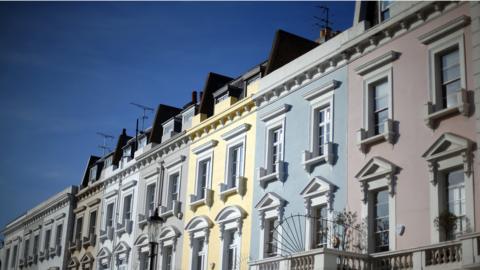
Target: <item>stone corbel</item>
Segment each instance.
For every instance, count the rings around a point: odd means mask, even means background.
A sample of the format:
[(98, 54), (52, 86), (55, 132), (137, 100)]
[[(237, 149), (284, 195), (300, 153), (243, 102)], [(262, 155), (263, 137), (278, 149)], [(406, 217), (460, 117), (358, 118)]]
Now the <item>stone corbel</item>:
[(390, 173), (384, 177), (387, 179), (388, 191), (391, 197), (393, 197), (395, 193), (394, 189), (395, 183), (395, 175), (394, 177), (393, 173)]
[(329, 211), (332, 212), (333, 212), (334, 208), (333, 210), (333, 204), (335, 196), (334, 194), (334, 190), (331, 189), (333, 188), (331, 188), (326, 195), (327, 197), (327, 206)]
[(472, 170), (472, 156), (471, 151), (467, 151), (469, 150), (466, 151), (462, 153), (462, 157), (464, 168), (464, 173), (469, 177), (471, 176)]
[(209, 244), (209, 236), (210, 232), (209, 228), (205, 228), (204, 230), (205, 234), (205, 243), (208, 244)]
[(222, 240), (224, 239), (225, 225), (226, 224), (223, 223), (219, 224), (220, 235), (220, 239)]
[(437, 181), (438, 163), (433, 161), (432, 162), (428, 162), (429, 174), (430, 178), (430, 182), (435, 186), (437, 185)]
[(306, 214), (307, 216), (311, 216), (311, 200), (310, 198), (306, 198), (304, 202), (305, 206)]
[(365, 181), (361, 183), (361, 187), (363, 192), (363, 196), (362, 200), (365, 205), (368, 201), (368, 194), (369, 184)]
[(265, 214), (263, 211), (259, 213), (260, 219), (260, 227), (263, 231), (265, 224)]
[(243, 223), (243, 219), (240, 217), (236, 219), (237, 223), (237, 232), (240, 237), (242, 234)]

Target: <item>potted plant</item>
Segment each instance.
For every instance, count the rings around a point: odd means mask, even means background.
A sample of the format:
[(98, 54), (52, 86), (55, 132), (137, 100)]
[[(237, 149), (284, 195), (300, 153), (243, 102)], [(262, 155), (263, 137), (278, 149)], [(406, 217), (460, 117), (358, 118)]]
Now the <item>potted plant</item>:
[(439, 215), (439, 216), (434, 219), (434, 224), (437, 230), (444, 234), (445, 238), (445, 240), (449, 240), (453, 239), (453, 233), (457, 228), (457, 223), (458, 217), (454, 214), (447, 210), (443, 210)]

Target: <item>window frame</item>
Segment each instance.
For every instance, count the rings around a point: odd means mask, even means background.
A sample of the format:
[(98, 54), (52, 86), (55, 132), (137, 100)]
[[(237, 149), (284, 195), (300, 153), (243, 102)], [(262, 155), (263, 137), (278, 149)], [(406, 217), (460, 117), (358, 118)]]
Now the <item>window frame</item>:
[(366, 137), (368, 138), (378, 136), (386, 133), (385, 129), (383, 133), (375, 134), (375, 125), (373, 113), (373, 98), (372, 91), (374, 91), (374, 85), (383, 80), (387, 79), (388, 106), (388, 119), (394, 120), (393, 93), (393, 69), (392, 64), (388, 64), (364, 76), (363, 81), (363, 101), (364, 105), (363, 120), (363, 127), (366, 132)]
[(443, 95), (442, 97), (440, 66), (439, 56), (454, 47), (458, 48), (459, 55), (460, 75), (460, 81), (461, 89), (466, 89), (466, 71), (464, 31), (460, 30), (452, 34), (442, 38), (428, 45), (428, 55), (429, 77), (429, 101), (433, 106), (433, 111), (436, 112), (449, 109), (449, 107), (443, 108), (442, 103)]
[[(77, 216), (75, 219), (75, 225), (73, 239), (74, 241), (78, 240), (81, 241), (83, 236), (83, 233), (84, 215), (82, 212), (82, 214)], [(82, 220), (80, 228), (80, 232), (78, 227), (79, 225), (79, 224), (78, 220), (80, 219)]]
[[(266, 220), (273, 218), (278, 218), (279, 222), (283, 217), (284, 209), (286, 202), (285, 200), (274, 193), (268, 191), (257, 204), (254, 208), (258, 211), (260, 222), (260, 236), (259, 243), (263, 243), (259, 247), (259, 259), (268, 258), (264, 255), (266, 255), (265, 244), (267, 239), (266, 238), (267, 231)], [(277, 256), (282, 254), (279, 248), (282, 244), (282, 228), (280, 225), (278, 232), (280, 236), (278, 240), (277, 247)]]
[[(225, 167), (225, 178), (224, 183), (228, 188), (226, 189), (234, 188), (238, 188), (240, 183), (238, 182), (238, 178), (244, 176), (245, 172), (245, 167), (246, 139), (246, 135), (243, 135), (230, 140), (226, 146), (226, 151), (227, 155)], [(240, 148), (239, 155), (240, 159), (237, 163), (238, 172), (235, 178), (236, 179), (232, 179), (232, 158), (231, 151), (237, 148)]]
[[(88, 215), (89, 219), (88, 226), (88, 236), (89, 238), (91, 234), (95, 234), (94, 235), (96, 234), (95, 230), (96, 231), (98, 227), (98, 208), (95, 208), (90, 210)], [(92, 214), (95, 213), (94, 218), (95, 216), (95, 223), (93, 227), (93, 232), (92, 229)]]
[(116, 219), (116, 213), (115, 215), (116, 210), (116, 206), (117, 202), (116, 198), (112, 198), (107, 200), (104, 202), (104, 211), (105, 215), (103, 216), (106, 217), (102, 219), (103, 225), (102, 227), (105, 231), (106, 232), (108, 228), (108, 209), (109, 205), (112, 205), (112, 209), (111, 224), (110, 228), (115, 228), (117, 220)]
[[(122, 202), (121, 200), (122, 206), (122, 213), (121, 217), (122, 217), (121, 221), (122, 223), (120, 224), (126, 225), (126, 223), (125, 222), (129, 220), (133, 220), (134, 214), (134, 194), (133, 190), (130, 190), (122, 194)], [(127, 220), (126, 215), (125, 201), (127, 197), (129, 197), (130, 195), (129, 213), (130, 216)]]

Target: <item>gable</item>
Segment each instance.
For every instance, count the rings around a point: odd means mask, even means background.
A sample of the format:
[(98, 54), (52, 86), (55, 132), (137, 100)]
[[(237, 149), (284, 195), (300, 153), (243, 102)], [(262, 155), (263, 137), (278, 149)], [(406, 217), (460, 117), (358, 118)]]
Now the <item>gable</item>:
[(109, 257), (111, 256), (111, 252), (107, 249), (109, 248), (104, 247), (102, 248), (101, 248), (99, 252), (98, 252), (96, 257), (98, 258), (102, 258)]
[(160, 234), (160, 239), (163, 239), (174, 238), (180, 235), (179, 231), (174, 227), (172, 226), (168, 226), (164, 228), (163, 228)]
[(422, 156), (428, 160), (433, 160), (441, 157), (450, 155), (457, 154), (464, 151), (471, 151), (473, 142), (468, 139), (452, 133), (444, 133), (432, 144)]
[(147, 245), (149, 243), (148, 238), (149, 237), (145, 234), (141, 234), (134, 243), (134, 246), (140, 246)]
[(124, 241), (123, 241), (119, 243), (114, 250), (115, 255), (116, 254), (120, 253), (124, 253), (129, 252), (130, 248)]
[(284, 205), (286, 201), (281, 197), (277, 194), (273, 192), (267, 192), (269, 193), (265, 194), (255, 207), (255, 208), (259, 210), (278, 207)]
[(199, 216), (195, 217), (189, 221), (185, 227), (186, 230), (188, 231), (199, 230), (213, 226), (213, 224), (209, 218), (207, 216), (203, 215), (201, 216)]
[(309, 197), (323, 193), (331, 191), (332, 192), (336, 190), (337, 188), (336, 186), (327, 180), (318, 176), (312, 179), (302, 191), (300, 194), (304, 197)]
[(394, 164), (390, 162), (385, 159), (378, 157), (373, 157), (373, 158), (369, 160), (365, 166), (359, 171), (355, 177), (361, 181), (373, 179), (375, 178), (384, 176), (388, 174), (396, 173), (398, 167)]
[(88, 264), (94, 261), (94, 259), (90, 252), (88, 252), (82, 257), (80, 262), (83, 264)]

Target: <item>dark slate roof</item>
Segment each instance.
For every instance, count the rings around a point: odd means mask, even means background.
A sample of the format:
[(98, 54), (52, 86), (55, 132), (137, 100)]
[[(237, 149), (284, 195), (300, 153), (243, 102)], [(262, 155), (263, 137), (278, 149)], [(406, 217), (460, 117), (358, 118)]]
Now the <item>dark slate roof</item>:
[(123, 154), (123, 150), (122, 149), (132, 137), (127, 135), (126, 133), (126, 129), (123, 129), (121, 134), (118, 139), (117, 144), (114, 151), (112, 162), (113, 165), (118, 166)]
[(161, 143), (162, 136), (163, 132), (163, 128), (162, 123), (163, 123), (167, 120), (178, 114), (182, 111), (182, 109), (162, 104), (160, 104), (157, 109), (155, 117), (152, 126), (149, 142), (157, 143)]
[(100, 158), (101, 157), (95, 156), (90, 156), (88, 160), (87, 165), (84, 172), (83, 178), (81, 182), (80, 188), (84, 188), (84, 187), (88, 186), (89, 178), (89, 174), (90, 170)]
[(214, 109), (214, 98), (213, 93), (220, 88), (226, 84), (233, 80), (233, 78), (218, 74), (210, 72), (208, 75), (202, 92), (199, 109), (199, 113), (206, 114), (208, 118), (213, 115)]
[(265, 72), (266, 75), (270, 73), (295, 59), (316, 47), (319, 44), (310, 40), (287, 32), (279, 29), (276, 33), (272, 47), (269, 57), (267, 66)]

